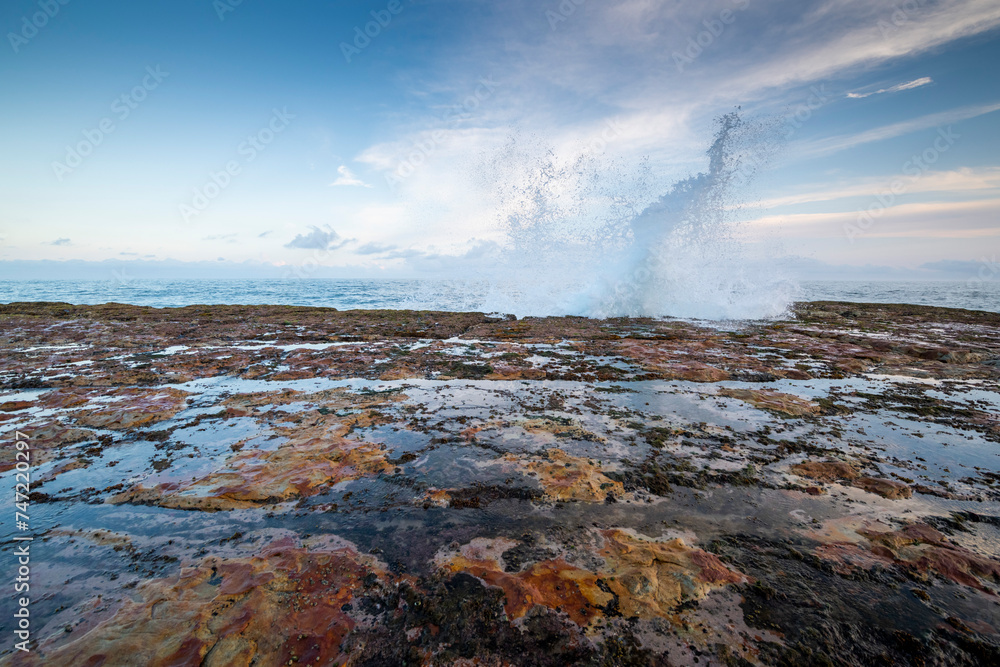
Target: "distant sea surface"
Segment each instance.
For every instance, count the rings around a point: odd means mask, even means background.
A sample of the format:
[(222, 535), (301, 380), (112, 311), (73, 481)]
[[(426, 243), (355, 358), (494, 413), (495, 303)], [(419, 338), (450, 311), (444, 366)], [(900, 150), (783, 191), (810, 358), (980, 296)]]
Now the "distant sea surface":
[[(23, 281), (0, 281), (0, 303), (39, 301), (96, 304), (114, 302), (157, 307), (176, 307), (197, 304), (287, 305), (329, 307), (340, 309), (394, 309), (417, 308), (456, 311), (477, 311), (488, 289), (487, 285), (452, 281), (396, 280), (161, 280), (96, 281), (27, 280)], [(961, 282), (943, 281), (810, 281), (799, 284), (797, 299), (805, 301), (825, 300), (884, 303), (903, 303), (1000, 312), (1000, 281)]]

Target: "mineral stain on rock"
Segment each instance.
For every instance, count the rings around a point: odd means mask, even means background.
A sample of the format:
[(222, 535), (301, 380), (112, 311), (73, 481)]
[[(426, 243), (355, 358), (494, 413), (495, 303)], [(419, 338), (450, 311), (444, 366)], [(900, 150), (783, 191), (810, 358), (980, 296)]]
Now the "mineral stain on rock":
[[(482, 314), (222, 306), (158, 309), (118, 305), (0, 304), (0, 433), (26, 433), (32, 446), (32, 653), (0, 647), (0, 665), (747, 665), (850, 664), (961, 665), (1000, 664), (1000, 316), (966, 311), (891, 305), (800, 303), (791, 319), (717, 328), (677, 320), (490, 317)], [(15, 449), (0, 448), (0, 470), (14, 484)], [(0, 631), (11, 637), (12, 618), (0, 618)]]
[(182, 569), (173, 577), (141, 582), (111, 617), (77, 638), (67, 631), (72, 640), (50, 649), (44, 642), (36, 654), (18, 659), (20, 665), (180, 665), (199, 664), (232, 665), (242, 664), (285, 665), (289, 663), (332, 664), (345, 659), (340, 647), (346, 635), (363, 622), (364, 613), (350, 613), (356, 595), (375, 584), (385, 585), (395, 581), (373, 557), (360, 555), (351, 545), (338, 549), (308, 550), (287, 538), (269, 544), (252, 557), (231, 559), (209, 557)]
[(572, 456), (557, 448), (548, 449), (542, 456), (527, 457), (511, 454), (505, 455), (500, 461), (535, 476), (544, 491), (545, 496), (552, 500), (565, 500), (591, 502), (604, 502), (610, 499), (622, 498), (626, 495), (622, 484), (607, 477), (601, 470), (601, 466), (591, 460)]

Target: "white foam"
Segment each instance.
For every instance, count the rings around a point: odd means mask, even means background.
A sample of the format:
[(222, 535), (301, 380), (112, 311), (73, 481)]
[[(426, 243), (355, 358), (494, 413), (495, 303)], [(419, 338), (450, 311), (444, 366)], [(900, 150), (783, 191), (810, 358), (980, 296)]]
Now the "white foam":
[(785, 315), (796, 289), (770, 266), (749, 262), (739, 235), (741, 205), (737, 193), (742, 192), (775, 148), (766, 123), (745, 121), (735, 112), (721, 117), (719, 130), (709, 151), (709, 171), (676, 182), (657, 198), (646, 174), (625, 178), (619, 170), (602, 169), (595, 159), (578, 159), (567, 164), (558, 162), (552, 154), (527, 159), (517, 146), (507, 148), (503, 158), (519, 162), (524, 175), (510, 183), (510, 173), (498, 197), (499, 220), (507, 239), (497, 269), (489, 278), (490, 288), (479, 310), (527, 315), (577, 315), (601, 318), (623, 316), (665, 316), (719, 320), (772, 318)]

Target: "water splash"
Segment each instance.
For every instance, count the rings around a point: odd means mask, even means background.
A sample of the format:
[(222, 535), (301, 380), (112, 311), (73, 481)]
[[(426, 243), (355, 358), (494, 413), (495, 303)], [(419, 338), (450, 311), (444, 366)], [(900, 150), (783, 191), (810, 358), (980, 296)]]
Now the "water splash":
[(715, 138), (708, 151), (708, 171), (678, 181), (657, 197), (653, 192), (654, 182), (645, 163), (630, 173), (618, 166), (604, 167), (596, 157), (584, 155), (561, 165), (552, 151), (534, 158), (513, 139), (496, 158), (489, 173), (496, 178), (500, 169), (521, 175), (500, 191), (496, 200), (506, 241), (497, 270), (489, 276), (490, 289), (482, 309), (524, 315), (579, 315), (599, 318), (621, 316), (668, 316), (709, 319), (751, 319), (781, 316), (787, 309), (795, 287), (774, 272), (748, 259), (740, 215), (744, 208), (740, 196), (777, 149), (773, 124), (763, 121), (748, 122), (735, 111), (720, 117)]

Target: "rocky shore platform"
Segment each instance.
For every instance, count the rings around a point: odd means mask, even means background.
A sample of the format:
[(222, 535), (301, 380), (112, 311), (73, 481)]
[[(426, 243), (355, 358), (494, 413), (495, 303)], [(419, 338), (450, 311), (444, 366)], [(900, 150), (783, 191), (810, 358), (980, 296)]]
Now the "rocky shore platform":
[[(788, 320), (726, 324), (652, 319), (506, 318), (467, 313), (215, 306), (172, 309), (33, 303), (0, 304), (0, 466), (9, 503), (2, 525), (2, 560), (14, 576), (16, 536), (31, 535), (31, 653), (16, 650), (13, 592), (2, 602), (0, 664), (33, 666), (520, 665), (999, 665), (1000, 653), (1000, 314), (913, 306), (816, 302), (797, 304)], [(30, 530), (18, 532), (13, 520), (18, 431), (30, 445)]]

